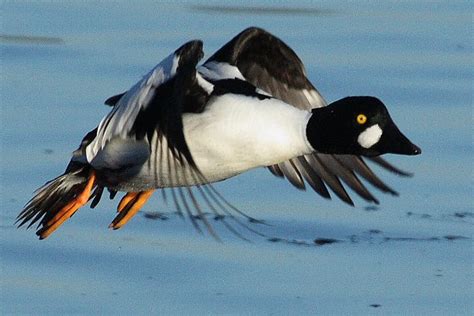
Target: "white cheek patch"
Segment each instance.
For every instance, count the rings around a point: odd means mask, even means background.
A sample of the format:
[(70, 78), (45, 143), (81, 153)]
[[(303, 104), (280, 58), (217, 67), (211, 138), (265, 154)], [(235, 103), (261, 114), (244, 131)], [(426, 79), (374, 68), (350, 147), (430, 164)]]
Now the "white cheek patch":
[(371, 147), (379, 141), (383, 132), (382, 131), (378, 124), (376, 124), (366, 129), (359, 135), (357, 140), (360, 145), (364, 148), (368, 148), (367, 149)]

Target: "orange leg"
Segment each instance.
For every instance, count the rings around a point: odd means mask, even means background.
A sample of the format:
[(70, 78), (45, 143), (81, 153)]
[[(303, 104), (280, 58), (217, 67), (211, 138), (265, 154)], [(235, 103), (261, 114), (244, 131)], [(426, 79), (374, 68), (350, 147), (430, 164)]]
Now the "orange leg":
[(122, 212), (125, 208), (132, 200), (136, 199), (140, 192), (128, 192), (121, 200), (117, 208), (117, 212)]
[(83, 191), (72, 200), (59, 210), (53, 218), (43, 225), (41, 229), (38, 233), (41, 239), (45, 239), (75, 213), (79, 208), (83, 206), (87, 203), (94, 185), (96, 177), (94, 172), (92, 171), (90, 175), (87, 183)]
[[(109, 227), (114, 229), (118, 229), (125, 225), (141, 208), (147, 201), (151, 196), (155, 190), (147, 190), (149, 191), (144, 191), (136, 193), (134, 192), (130, 192), (123, 198), (118, 207), (119, 214), (115, 218), (109, 226)], [(124, 207), (125, 202), (128, 201)]]

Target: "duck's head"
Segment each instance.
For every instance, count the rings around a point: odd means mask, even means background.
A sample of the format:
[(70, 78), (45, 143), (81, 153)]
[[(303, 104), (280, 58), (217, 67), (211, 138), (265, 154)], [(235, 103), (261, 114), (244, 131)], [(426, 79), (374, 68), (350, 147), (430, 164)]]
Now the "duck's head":
[(347, 97), (332, 103), (325, 107), (317, 108), (312, 110), (312, 115), (308, 123), (306, 133), (309, 142), (317, 152), (332, 154), (349, 154), (369, 156), (374, 156), (389, 153), (408, 155), (416, 155), (421, 153), (421, 149), (415, 145), (402, 134), (391, 118), (384, 104), (378, 98), (367, 96), (357, 96), (353, 97)]

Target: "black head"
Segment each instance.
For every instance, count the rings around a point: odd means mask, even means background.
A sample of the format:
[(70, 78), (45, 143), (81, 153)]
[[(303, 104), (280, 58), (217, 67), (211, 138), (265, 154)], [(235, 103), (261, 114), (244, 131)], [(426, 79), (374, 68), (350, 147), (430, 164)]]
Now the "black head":
[(358, 96), (354, 97), (347, 97), (332, 103), (325, 107), (313, 109), (306, 131), (308, 140), (316, 151), (331, 154), (348, 154), (374, 156), (389, 153), (408, 155), (416, 155), (421, 153), (421, 149), (409, 141), (400, 131), (391, 118), (384, 104), (378, 98), (367, 96)]

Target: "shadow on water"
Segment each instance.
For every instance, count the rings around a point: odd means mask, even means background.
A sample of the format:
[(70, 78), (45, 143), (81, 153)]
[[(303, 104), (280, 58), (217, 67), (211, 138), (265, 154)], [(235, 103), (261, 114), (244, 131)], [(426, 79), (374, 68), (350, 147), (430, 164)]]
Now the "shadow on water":
[[(345, 243), (352, 244), (366, 243), (373, 244), (379, 244), (391, 242), (449, 242), (456, 241), (471, 240), (471, 237), (454, 234), (449, 234), (434, 236), (392, 236), (378, 229), (372, 229), (358, 233), (346, 236), (340, 236), (340, 238), (335, 238), (320, 236), (309, 238), (298, 239), (272, 236), (272, 233), (255, 230), (260, 237), (264, 237), (268, 242), (275, 243), (279, 243), (296, 246), (307, 246), (314, 247)], [(181, 217), (178, 212), (148, 212), (142, 212), (143, 217), (149, 220), (160, 221), (173, 221)], [(206, 216), (210, 220), (216, 223), (229, 216), (222, 215), (217, 217), (210, 213), (204, 213), (201, 215), (195, 215), (194, 220), (202, 220), (202, 216)], [(289, 223), (279, 223), (285, 226), (292, 225)], [(252, 241), (252, 239), (243, 239), (247, 241)], [(290, 230), (294, 230), (293, 226)]]
[(0, 43), (7, 43), (30, 44), (40, 44), (57, 45), (61, 45), (65, 43), (65, 42), (62, 38), (54, 37), (41, 36), (19, 35), (13, 35), (1, 34), (0, 37)]
[(247, 6), (238, 6), (216, 5), (197, 5), (189, 6), (189, 9), (202, 12), (211, 13), (237, 14), (241, 14), (266, 15), (302, 15), (323, 16), (332, 15), (336, 13), (336, 11), (328, 9), (311, 8), (293, 7), (281, 7)]

